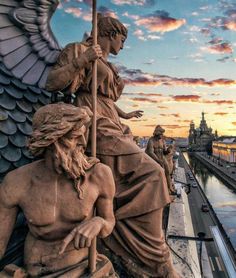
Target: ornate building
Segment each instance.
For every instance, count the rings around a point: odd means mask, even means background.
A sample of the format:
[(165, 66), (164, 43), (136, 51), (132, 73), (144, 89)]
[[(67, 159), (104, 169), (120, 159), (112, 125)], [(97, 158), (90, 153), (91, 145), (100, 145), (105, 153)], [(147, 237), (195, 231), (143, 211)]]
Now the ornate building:
[(204, 151), (211, 152), (212, 146), (212, 141), (216, 139), (217, 134), (217, 130), (214, 135), (210, 126), (209, 128), (204, 117), (205, 113), (203, 112), (202, 112), (202, 118), (200, 124), (201, 125), (197, 128), (195, 128), (195, 125), (193, 121), (191, 121), (190, 125), (189, 134), (189, 138), (188, 136), (189, 142), (189, 149), (193, 151)]

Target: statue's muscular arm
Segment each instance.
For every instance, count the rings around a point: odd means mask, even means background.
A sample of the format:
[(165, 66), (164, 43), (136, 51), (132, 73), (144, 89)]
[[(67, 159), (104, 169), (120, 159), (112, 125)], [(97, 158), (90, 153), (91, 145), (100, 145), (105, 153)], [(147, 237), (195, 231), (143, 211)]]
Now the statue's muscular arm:
[(0, 243), (0, 260), (4, 254), (10, 237), (13, 230), (17, 215), (18, 211), (18, 206), (20, 197), (24, 190), (23, 185), (21, 182), (22, 176), (19, 175), (19, 170), (17, 169), (7, 175), (0, 186)]
[(97, 167), (99, 168), (98, 171), (98, 177), (97, 177), (100, 182), (98, 183), (99, 189), (99, 196), (96, 203), (96, 212), (97, 216), (102, 218), (103, 220), (103, 227), (100, 232), (98, 236), (101, 237), (105, 237), (109, 235), (112, 231), (114, 227), (115, 223), (115, 219), (113, 209), (113, 200), (115, 193), (115, 184), (112, 172), (109, 167), (103, 164), (98, 164)]

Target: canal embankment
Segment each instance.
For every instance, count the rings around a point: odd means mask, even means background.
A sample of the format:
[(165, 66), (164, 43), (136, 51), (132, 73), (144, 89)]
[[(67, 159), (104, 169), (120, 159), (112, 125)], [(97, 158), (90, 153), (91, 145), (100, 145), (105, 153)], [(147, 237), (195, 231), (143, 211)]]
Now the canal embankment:
[[(216, 175), (217, 168), (215, 171), (213, 171), (211, 165), (207, 167), (207, 163), (206, 158), (204, 161), (204, 156), (199, 159), (196, 157), (196, 153), (185, 153), (182, 157), (183, 159), (181, 160), (186, 171), (191, 171), (194, 178), (194, 183), (198, 184), (197, 188), (193, 188), (191, 193), (189, 195), (189, 200), (191, 205), (195, 204), (194, 203), (194, 199), (196, 199), (196, 205), (192, 207), (191, 212), (195, 215), (196, 213), (196, 220), (199, 216), (201, 218), (197, 220), (197, 224), (202, 223), (200, 226), (205, 226), (206, 229), (208, 225), (213, 225), (209, 222), (211, 221), (217, 225), (220, 230), (233, 257), (236, 263), (236, 234), (235, 230), (236, 216), (236, 212), (235, 208), (236, 202), (236, 195), (233, 187), (229, 185), (226, 181), (222, 179), (222, 175)], [(199, 209), (199, 203), (201, 199), (206, 203), (210, 209), (209, 213), (207, 213), (210, 217), (210, 219), (205, 219), (206, 214), (200, 212)], [(192, 182), (189, 179), (188, 182)], [(193, 208), (197, 208), (196, 210)]]
[(236, 190), (236, 170), (232, 172), (231, 168), (226, 168), (227, 165), (226, 164), (222, 162), (219, 165), (219, 161), (213, 157), (206, 154), (207, 153), (194, 152), (191, 154), (195, 157), (202, 163), (219, 178)]

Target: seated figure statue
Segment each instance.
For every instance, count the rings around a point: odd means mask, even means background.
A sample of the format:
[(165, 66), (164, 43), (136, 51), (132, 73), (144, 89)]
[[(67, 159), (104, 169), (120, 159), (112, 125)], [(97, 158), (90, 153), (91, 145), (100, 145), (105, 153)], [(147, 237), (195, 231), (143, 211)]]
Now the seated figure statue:
[(172, 180), (173, 177), (173, 175), (175, 168), (175, 166), (173, 158), (175, 153), (175, 149), (174, 145), (169, 145), (166, 150), (166, 152), (165, 157), (168, 164), (169, 173)]
[(149, 140), (146, 149), (146, 153), (152, 158), (164, 169), (168, 188), (169, 192), (169, 194), (174, 194), (175, 190), (172, 182), (170, 168), (169, 164), (166, 158), (166, 154), (168, 153), (163, 135), (165, 131), (160, 125), (157, 125), (154, 131), (153, 135)]
[[(107, 258), (101, 255), (97, 255), (97, 271), (90, 275), (87, 270), (88, 262), (88, 250), (92, 240), (95, 236), (106, 237), (111, 233), (115, 223), (113, 211), (113, 199), (115, 188), (113, 177), (109, 167), (101, 163), (95, 158), (87, 158), (84, 153), (88, 137), (88, 126), (91, 121), (92, 112), (86, 107), (79, 108), (69, 104), (60, 103), (43, 106), (35, 114), (33, 120), (33, 133), (29, 143), (29, 148), (34, 155), (44, 157), (39, 160), (8, 173), (0, 187), (0, 259), (4, 254), (9, 238), (12, 232), (18, 211), (22, 209), (28, 223), (29, 231), (25, 242), (24, 255), (24, 272), (21, 268), (22, 276), (16, 277), (68, 277), (72, 278), (83, 277), (115, 277), (114, 271), (111, 264)], [(1, 277), (13, 277), (5, 273), (13, 267), (6, 267)], [(96, 207), (96, 216), (93, 214)]]
[[(118, 19), (107, 16), (98, 15), (98, 28), (97, 45), (93, 46), (91, 37), (82, 42), (71, 43), (64, 48), (58, 58), (56, 64), (52, 67), (47, 80), (46, 89), (53, 92), (63, 91), (67, 96), (73, 93), (76, 97), (74, 101), (75, 107), (88, 106), (91, 110), (93, 101), (91, 84), (92, 76), (92, 62), (97, 59), (97, 154), (102, 163), (110, 167), (114, 177), (116, 189), (114, 201), (114, 208), (116, 224), (111, 234), (103, 241), (114, 256), (128, 272), (127, 277), (152, 277), (175, 278), (179, 277), (173, 267), (170, 257), (170, 253), (165, 241), (162, 228), (162, 221), (163, 209), (170, 201), (163, 168), (147, 155), (135, 144), (130, 128), (121, 122), (121, 118), (125, 119), (138, 118), (142, 116), (142, 111), (138, 110), (127, 113), (118, 107), (116, 102), (122, 94), (124, 87), (124, 83), (116, 67), (108, 61), (109, 54), (118, 55), (119, 51), (123, 49), (127, 34), (127, 29)], [(91, 152), (89, 143), (86, 152)]]

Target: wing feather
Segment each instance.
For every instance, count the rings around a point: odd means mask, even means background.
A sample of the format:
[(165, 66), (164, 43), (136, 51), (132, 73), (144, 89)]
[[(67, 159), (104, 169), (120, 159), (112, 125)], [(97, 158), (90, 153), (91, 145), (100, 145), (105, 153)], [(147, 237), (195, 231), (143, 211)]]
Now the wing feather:
[(8, 16), (6, 15), (4, 15), (0, 14), (0, 18), (1, 26), (2, 28), (11, 26), (14, 24), (8, 20)]
[(13, 75), (20, 79), (31, 69), (36, 62), (37, 62), (38, 58), (35, 54), (32, 53), (26, 57), (22, 62), (15, 67), (14, 68), (12, 71)]
[(44, 62), (40, 60), (38, 60), (29, 71), (25, 74), (23, 78), (23, 82), (30, 85), (33, 85), (39, 82), (37, 81), (40, 81), (40, 78), (45, 68), (46, 67)]
[(5, 56), (3, 60), (8, 69), (11, 69), (21, 62), (26, 57), (31, 53), (32, 49), (28, 44), (19, 48), (13, 52)]
[(46, 75), (49, 71), (45, 69), (55, 63), (61, 49), (50, 28), (50, 20), (59, 3), (59, 0), (0, 0), (0, 59), (12, 74), (26, 84), (44, 87), (46, 80)]
[(23, 46), (24, 44), (25, 46), (28, 42), (27, 38), (23, 35), (21, 36), (16, 37), (18, 38), (14, 38), (7, 40), (3, 41), (0, 45), (0, 55), (4, 56)]
[(14, 26), (10, 26), (10, 27), (1, 28), (0, 31), (0, 43), (1, 45), (1, 41), (8, 40), (8, 39), (16, 37), (24, 34), (24, 32), (18, 29), (15, 29)]

